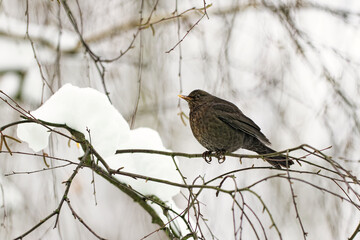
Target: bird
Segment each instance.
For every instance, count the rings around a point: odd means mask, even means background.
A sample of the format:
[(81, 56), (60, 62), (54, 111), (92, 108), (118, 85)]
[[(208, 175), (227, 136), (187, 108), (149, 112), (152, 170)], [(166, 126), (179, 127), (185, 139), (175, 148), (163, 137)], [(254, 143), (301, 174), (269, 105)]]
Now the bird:
[[(248, 117), (234, 104), (228, 101), (212, 95), (205, 91), (197, 89), (192, 91), (189, 95), (179, 95), (177, 96), (187, 101), (190, 111), (189, 117), (190, 125), (193, 134), (199, 143), (208, 150), (203, 153), (203, 158), (209, 163), (211, 160), (211, 154), (214, 152), (221, 164), (225, 159), (225, 153), (232, 153), (240, 148), (249, 150), (257, 153), (261, 155), (277, 152), (269, 147), (270, 143), (268, 139), (261, 131), (260, 127), (252, 120)], [(278, 168), (284, 167), (289, 168), (294, 162), (283, 155), (264, 157), (273, 167)]]

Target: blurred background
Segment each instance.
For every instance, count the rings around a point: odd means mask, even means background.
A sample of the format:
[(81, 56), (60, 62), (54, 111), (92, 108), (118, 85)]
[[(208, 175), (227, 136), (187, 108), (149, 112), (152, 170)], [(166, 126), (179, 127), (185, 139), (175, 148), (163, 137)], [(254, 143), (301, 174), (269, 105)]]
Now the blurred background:
[[(193, 137), (187, 120), (181, 121), (180, 113), (188, 114), (188, 105), (176, 96), (189, 93), (195, 89), (202, 89), (234, 103), (258, 124), (277, 150), (292, 148), (304, 143), (319, 149), (330, 147), (325, 153), (332, 156), (355, 175), (359, 173), (360, 147), (360, 2), (356, 0), (271, 1), (267, 0), (187, 1), (168, 0), (106, 1), (81, 0), (67, 1), (68, 10), (63, 1), (35, 0), (1, 0), (0, 5), (0, 88), (27, 110), (35, 110), (65, 83), (83, 87), (92, 87), (106, 94), (132, 128), (148, 127), (158, 131), (166, 148), (187, 153), (201, 153), (205, 150)], [(72, 173), (71, 167), (32, 174), (3, 176), (14, 171), (30, 171), (46, 167), (41, 158), (17, 156), (1, 153), (0, 158), (0, 182), (2, 197), (0, 213), (0, 239), (10, 239), (22, 234), (55, 209), (64, 189), (62, 182)], [(98, 206), (94, 204), (91, 182), (91, 172), (85, 170), (78, 175), (71, 191), (73, 204), (82, 216), (99, 234), (108, 239), (139, 239), (157, 228), (146, 213), (129, 198), (101, 179), (96, 177)], [(359, 222), (360, 214), (349, 204), (304, 184), (297, 183), (293, 185), (304, 228), (308, 233), (307, 239), (347, 239), (352, 235)], [(288, 182), (280, 178), (263, 183), (255, 188), (269, 207), (284, 239), (304, 239), (302, 231), (296, 218)], [(213, 235), (206, 233), (207, 239), (233, 239), (232, 200), (226, 196), (215, 197), (214, 191), (205, 191), (200, 199), (204, 205), (202, 212)], [(262, 160), (244, 159), (241, 165), (237, 159), (228, 158), (221, 166), (216, 161), (209, 165), (200, 159), (179, 158), (181, 170), (191, 183), (200, 174), (208, 179), (240, 167), (267, 166)], [(64, 208), (58, 229), (52, 229), (55, 220), (49, 221), (30, 235), (27, 239), (94, 239), (93, 235), (74, 219), (69, 210)], [(54, 136), (46, 153), (74, 160), (79, 151), (73, 143), (69, 149), (66, 139)], [(244, 187), (272, 173), (269, 169), (236, 174), (237, 187)], [(19, 120), (19, 114), (1, 100), (0, 105), (0, 126)], [(336, 192), (341, 192), (333, 182), (306, 175), (305, 180)], [(264, 218), (265, 228), (272, 224), (266, 214), (261, 214), (262, 206), (254, 196), (244, 194), (247, 201)], [(31, 152), (24, 143), (9, 142), (11, 150)], [(249, 225), (244, 225), (243, 239), (256, 239)], [(186, 199), (180, 194), (174, 199), (180, 208), (186, 208)], [(317, 171), (314, 167), (294, 165), (294, 169)], [(278, 238), (276, 231), (267, 229), (269, 239)], [(16, 127), (6, 129), (6, 134), (16, 137)], [(167, 239), (161, 232), (147, 239)], [(240, 149), (238, 153), (251, 153)]]

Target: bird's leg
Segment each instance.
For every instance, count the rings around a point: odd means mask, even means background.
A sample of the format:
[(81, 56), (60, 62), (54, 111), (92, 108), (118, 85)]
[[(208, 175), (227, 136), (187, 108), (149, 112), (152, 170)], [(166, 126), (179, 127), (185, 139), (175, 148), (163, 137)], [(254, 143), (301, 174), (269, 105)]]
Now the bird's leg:
[(206, 151), (204, 152), (203, 152), (202, 156), (207, 163), (208, 163), (209, 165), (212, 160), (211, 155), (212, 151)]
[(216, 150), (215, 154), (218, 159), (218, 163), (220, 164), (224, 162), (225, 160), (225, 151), (221, 150), (217, 151)]

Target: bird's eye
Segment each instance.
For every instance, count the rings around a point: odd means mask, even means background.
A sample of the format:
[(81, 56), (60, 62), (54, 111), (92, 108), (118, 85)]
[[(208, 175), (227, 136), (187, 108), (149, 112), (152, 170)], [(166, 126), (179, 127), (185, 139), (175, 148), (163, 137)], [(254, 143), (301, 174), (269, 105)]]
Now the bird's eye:
[(199, 100), (200, 97), (197, 93), (194, 97), (194, 100)]

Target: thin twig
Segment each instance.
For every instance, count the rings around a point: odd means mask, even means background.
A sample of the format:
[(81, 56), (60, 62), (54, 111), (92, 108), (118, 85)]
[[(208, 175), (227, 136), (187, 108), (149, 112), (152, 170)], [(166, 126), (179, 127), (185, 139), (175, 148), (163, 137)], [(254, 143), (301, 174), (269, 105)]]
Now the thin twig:
[(70, 201), (67, 197), (65, 201), (67, 202), (67, 203), (75, 219), (78, 219), (80, 223), (86, 227), (94, 236), (101, 240), (106, 240), (106, 239), (101, 237), (92, 230), (84, 221), (75, 211), (70, 203)]
[[(199, 23), (203, 18), (203, 17), (207, 15), (206, 10), (204, 14), (202, 14), (202, 16), (189, 28), (191, 29), (188, 29), (184, 36), (180, 39), (181, 40), (177, 42), (170, 50), (166, 51), (166, 53), (169, 53), (175, 49), (186, 37), (193, 29), (195, 26), (199, 24)], [(208, 5), (204, 8), (210, 7), (212, 5)]]
[(5, 173), (4, 176), (18, 175), (21, 174), (30, 174), (42, 172), (46, 171), (51, 170), (62, 168), (64, 168), (70, 165), (73, 165), (73, 163), (67, 163), (65, 164), (52, 167), (44, 168), (38, 170), (30, 171), (13, 171), (10, 173)]
[(88, 149), (88, 150), (83, 157), (80, 162), (80, 163), (75, 169), (72, 174), (65, 183), (66, 183), (66, 187), (62, 198), (58, 206), (53, 212), (43, 219), (37, 224), (27, 231), (15, 239), (16, 240), (20, 240), (22, 239), (29, 234), (39, 227), (48, 220), (54, 216), (56, 216), (56, 218), (54, 228), (56, 227), (59, 219), (60, 212), (64, 202), (68, 197), (68, 195), (72, 181), (75, 177), (80, 169), (83, 165), (90, 151), (90, 149)]
[(293, 181), (292, 183), (289, 171), (287, 171), (287, 175), (292, 197), (293, 205), (296, 213), (296, 217), (298, 220), (303, 234), (304, 240), (306, 240), (306, 237), (308, 233), (305, 230), (299, 213), (297, 205), (295, 198), (297, 197), (294, 192), (293, 185), (292, 187)]
[[(137, 84), (138, 82), (138, 87), (137, 91), (135, 107), (131, 117), (130, 124), (130, 126), (131, 130), (134, 126), (136, 116), (138, 109), (140, 99), (141, 95), (142, 79), (142, 75), (143, 55), (143, 47), (142, 32), (140, 32), (140, 42), (139, 40), (140, 47), (139, 51), (138, 70), (138, 79)], [(140, 13), (140, 17), (139, 24), (141, 24), (143, 19), (143, 15), (142, 14), (143, 12), (144, 0), (142, 0), (141, 3)], [(153, 11), (155, 11), (158, 1), (157, 1), (151, 13), (150, 14), (148, 21), (150, 21)]]
[(354, 232), (348, 240), (354, 240), (356, 235), (360, 232), (360, 223), (359, 223)]
[(30, 24), (29, 15), (29, 0), (26, 0), (26, 8), (25, 12), (26, 20), (26, 33), (25, 35), (29, 41), (31, 45), (34, 56), (35, 59), (38, 66), (43, 83), (42, 88), (42, 93), (41, 102), (43, 103), (44, 91), (45, 83), (47, 86), (53, 95), (54, 93), (54, 91), (53, 91), (51, 86), (46, 79), (43, 72), (41, 63), (40, 62), (37, 56), (37, 54), (35, 48), (34, 43), (29, 33), (29, 22)]

